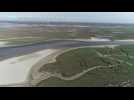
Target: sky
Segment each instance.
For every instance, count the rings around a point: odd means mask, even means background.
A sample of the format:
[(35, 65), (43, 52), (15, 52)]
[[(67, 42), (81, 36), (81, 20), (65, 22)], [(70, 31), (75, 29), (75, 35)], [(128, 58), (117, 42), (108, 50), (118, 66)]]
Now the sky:
[(134, 23), (134, 12), (0, 12), (0, 20), (18, 21), (65, 21), (82, 22), (96, 22), (100, 23), (98, 22), (107, 23)]

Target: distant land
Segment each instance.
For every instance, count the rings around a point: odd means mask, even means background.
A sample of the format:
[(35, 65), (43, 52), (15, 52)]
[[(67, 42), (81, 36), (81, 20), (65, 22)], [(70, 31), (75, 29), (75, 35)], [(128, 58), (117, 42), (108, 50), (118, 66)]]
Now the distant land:
[(4, 20), (0, 20), (0, 23), (12, 23), (16, 24), (14, 23), (21, 24), (51, 24), (62, 25), (66, 24), (67, 25), (79, 25), (77, 24), (86, 25), (134, 25), (134, 23), (112, 23), (104, 22), (102, 23), (98, 22), (100, 23), (94, 22), (78, 22), (74, 21), (76, 22), (68, 21), (14, 21)]

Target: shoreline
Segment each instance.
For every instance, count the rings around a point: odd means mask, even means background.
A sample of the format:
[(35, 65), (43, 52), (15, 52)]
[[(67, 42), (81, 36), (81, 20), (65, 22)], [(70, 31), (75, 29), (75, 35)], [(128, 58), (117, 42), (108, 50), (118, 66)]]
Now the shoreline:
[[(84, 46), (82, 47), (73, 48), (62, 50), (61, 50), (53, 54), (48, 56), (48, 58), (45, 58), (40, 61), (32, 67), (31, 72), (30, 74), (29, 72), (29, 75), (32, 74), (32, 79), (30, 83), (34, 86), (41, 81), (45, 79), (48, 79), (42, 75), (44, 75), (44, 74), (40, 72), (39, 71), (40, 68), (45, 65), (49, 63), (53, 63), (57, 61), (58, 60), (56, 60), (58, 56), (62, 55), (64, 53), (74, 50), (81, 48), (84, 48), (88, 47), (91, 48), (89, 47), (94, 48), (98, 47), (96, 46)], [(111, 46), (105, 45), (103, 46), (98, 46), (99, 48), (102, 47), (102, 48), (106, 47), (110, 47)], [(42, 64), (44, 63), (41, 62), (44, 61), (47, 60), (47, 63)], [(117, 46), (119, 45), (114, 45), (112, 46), (111, 47), (112, 48)], [(48, 75), (47, 77), (49, 78)]]

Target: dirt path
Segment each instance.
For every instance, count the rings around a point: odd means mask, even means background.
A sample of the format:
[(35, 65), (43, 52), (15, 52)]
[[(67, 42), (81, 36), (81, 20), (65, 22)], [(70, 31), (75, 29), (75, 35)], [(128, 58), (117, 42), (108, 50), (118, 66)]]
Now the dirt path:
[(51, 76), (64, 80), (74, 80), (78, 78), (91, 71), (99, 68), (104, 68), (113, 67), (115, 66), (94, 66), (94, 67), (86, 69), (87, 70), (84, 70), (80, 73), (74, 75), (70, 77), (65, 77), (61, 75), (63, 74), (57, 73), (51, 75)]

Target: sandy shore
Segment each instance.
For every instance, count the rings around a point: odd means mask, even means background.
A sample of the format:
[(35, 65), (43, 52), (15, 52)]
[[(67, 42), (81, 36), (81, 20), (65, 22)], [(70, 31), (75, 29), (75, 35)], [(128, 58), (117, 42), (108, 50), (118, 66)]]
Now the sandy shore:
[(56, 50), (53, 49), (53, 50), (48, 49), (46, 50), (41, 51), (26, 55), (17, 57), (15, 57), (1, 61), (0, 62), (0, 85), (6, 85), (11, 84), (24, 83), (22, 82), (26, 81), (26, 79), (28, 75), (30, 70), (33, 66), (34, 65), (39, 61), (45, 57), (46, 57), (51, 54), (55, 52)]

